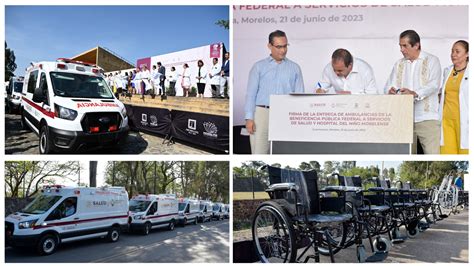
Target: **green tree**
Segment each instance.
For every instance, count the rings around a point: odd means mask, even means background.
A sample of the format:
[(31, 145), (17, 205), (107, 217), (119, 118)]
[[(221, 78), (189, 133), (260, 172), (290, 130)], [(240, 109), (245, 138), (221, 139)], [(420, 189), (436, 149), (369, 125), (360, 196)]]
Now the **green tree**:
[(311, 161), (307, 162), (301, 162), (299, 168), (301, 170), (313, 170), (317, 172), (319, 174), (321, 171), (321, 165), (316, 161)]
[(391, 179), (389, 180), (394, 180), (396, 176), (395, 170), (393, 167), (389, 168), (388, 175), (388, 177)]
[(16, 59), (14, 51), (7, 47), (7, 43), (5, 41), (5, 81), (9, 81), (10, 78), (14, 76), (14, 71), (16, 70), (17, 66), (15, 62)]
[(227, 30), (229, 29), (229, 20), (217, 20), (219, 21), (215, 22), (215, 24), (221, 27), (222, 27)]
[(400, 178), (403, 182), (410, 181), (413, 186), (417, 188), (429, 188), (435, 185), (439, 185), (442, 181), (443, 177), (453, 170), (462, 172), (466, 170), (468, 165), (467, 162), (461, 161), (405, 161), (400, 165), (399, 174)]
[(64, 162), (66, 163), (50, 161), (5, 161), (5, 195), (8, 197), (21, 197), (28, 198), (33, 196), (45, 185), (50, 185), (64, 182), (77, 181), (76, 177), (80, 166), (78, 162), (74, 161)]
[(134, 195), (147, 193), (160, 194), (169, 193), (176, 194), (180, 197), (190, 197), (202, 199), (208, 199), (214, 201), (229, 202), (229, 166), (228, 162), (224, 162), (202, 161), (203, 162), (189, 161), (185, 162), (177, 161), (143, 162), (144, 161), (135, 162), (109, 162), (105, 174), (107, 184), (112, 184), (112, 182), (117, 186), (124, 186), (129, 193), (130, 198)]

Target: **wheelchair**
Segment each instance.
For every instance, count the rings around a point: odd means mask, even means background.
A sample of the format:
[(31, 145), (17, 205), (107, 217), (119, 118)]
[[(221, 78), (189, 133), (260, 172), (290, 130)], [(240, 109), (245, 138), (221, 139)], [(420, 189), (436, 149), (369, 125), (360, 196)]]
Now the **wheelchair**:
[[(337, 174), (332, 175), (338, 179), (339, 186), (329, 186), (323, 189), (323, 192), (329, 189), (341, 189), (346, 191), (346, 197), (350, 203), (347, 207), (350, 209), (355, 207), (354, 214), (358, 222), (363, 228), (358, 230), (362, 232), (361, 238), (369, 240), (370, 246), (373, 254), (365, 260), (369, 262), (378, 262), (382, 261), (386, 258), (391, 247), (391, 243), (388, 239), (381, 236), (381, 235), (389, 232), (389, 228), (391, 217), (390, 207), (386, 205), (384, 201), (374, 197), (368, 190), (364, 190), (360, 176), (356, 176), (350, 177)], [(345, 243), (339, 243), (339, 246), (347, 247), (358, 243), (358, 248), (362, 248), (359, 253), (365, 252), (354, 236), (356, 235), (349, 230)]]
[[(370, 261), (371, 257), (367, 257), (362, 243), (364, 232), (368, 232), (367, 224), (362, 220), (354, 203), (346, 197), (348, 193), (358, 192), (352, 189), (337, 187), (327, 187), (320, 191), (318, 187), (318, 179), (315, 171), (298, 171), (267, 166), (270, 181), (270, 185), (266, 191), (271, 199), (262, 203), (257, 209), (252, 220), (252, 232), (253, 242), (258, 256), (262, 262), (288, 263), (293, 262), (308, 262), (311, 258), (316, 262), (320, 262), (320, 254), (329, 256), (331, 261), (334, 262), (334, 255), (340, 250), (353, 244), (357, 245), (356, 252), (358, 262)], [(312, 247), (314, 254), (307, 254)]]
[(433, 187), (434, 192), (432, 195), (432, 200), (436, 207), (436, 216), (442, 219), (447, 218), (450, 214), (454, 214), (459, 213), (458, 206), (460, 206), (459, 199), (459, 190), (454, 184), (453, 186), (454, 171), (450, 171), (447, 175), (444, 176), (441, 184), (437, 187)]

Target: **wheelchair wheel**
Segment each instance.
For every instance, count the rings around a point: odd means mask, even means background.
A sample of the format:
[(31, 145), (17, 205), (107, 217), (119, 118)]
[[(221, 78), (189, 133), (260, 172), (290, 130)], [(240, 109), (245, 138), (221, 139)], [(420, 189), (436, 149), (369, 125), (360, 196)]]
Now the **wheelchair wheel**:
[(321, 255), (328, 256), (330, 255), (329, 249), (329, 245), (331, 245), (332, 252), (335, 254), (341, 250), (345, 245), (348, 235), (354, 236), (354, 228), (352, 223), (346, 224), (348, 223), (341, 223), (337, 225), (327, 228), (328, 236), (323, 235), (323, 241), (318, 248), (318, 250)]
[(263, 203), (257, 208), (252, 224), (252, 234), (255, 247), (260, 261), (266, 263), (270, 262), (285, 263), (295, 262), (297, 253), (295, 232), (290, 219), (284, 209), (275, 202), (268, 201)]
[(376, 251), (383, 252), (389, 252), (391, 248), (392, 244), (391, 243), (387, 238), (379, 237), (373, 241), (373, 245)]
[(415, 238), (420, 232), (418, 224), (418, 221), (413, 221), (409, 223), (407, 229), (407, 233), (408, 237), (413, 238)]

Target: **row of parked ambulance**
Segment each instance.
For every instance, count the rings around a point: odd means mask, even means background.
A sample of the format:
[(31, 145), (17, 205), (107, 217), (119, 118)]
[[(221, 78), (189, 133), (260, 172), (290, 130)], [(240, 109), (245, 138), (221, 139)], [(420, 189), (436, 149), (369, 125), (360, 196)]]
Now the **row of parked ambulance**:
[(20, 211), (10, 215), (5, 220), (5, 232), (6, 246), (18, 247), (33, 246), (40, 255), (49, 255), (55, 252), (58, 246), (63, 243), (92, 238), (105, 238), (111, 242), (117, 242), (122, 231), (136, 232), (146, 235), (154, 228), (163, 227), (173, 230), (176, 225), (196, 224), (200, 222), (229, 218), (229, 205), (209, 201), (184, 198), (179, 199), (173, 194), (147, 195), (136, 195), (129, 200), (127, 191), (122, 187), (86, 188), (74, 188), (54, 185), (44, 187), (39, 195), (33, 201)]

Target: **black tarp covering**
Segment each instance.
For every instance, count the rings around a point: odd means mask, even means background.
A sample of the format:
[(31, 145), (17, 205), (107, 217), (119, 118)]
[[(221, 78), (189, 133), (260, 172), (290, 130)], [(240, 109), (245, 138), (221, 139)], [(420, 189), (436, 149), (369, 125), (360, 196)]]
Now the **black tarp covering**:
[(160, 108), (130, 105), (126, 105), (127, 113), (129, 117), (129, 123), (131, 128), (136, 130), (159, 134), (172, 136), (173, 138), (209, 148), (225, 152), (229, 152), (229, 118), (225, 116), (212, 115), (208, 114), (190, 112), (164, 109)]
[(227, 152), (229, 149), (229, 117), (199, 113), (173, 110), (171, 111), (172, 117), (171, 135), (175, 138), (218, 150)]
[(129, 123), (131, 128), (136, 130), (159, 134), (166, 135), (170, 134), (171, 128), (171, 113), (168, 109), (147, 107), (127, 105), (125, 105), (127, 110), (127, 114), (129, 117)]

